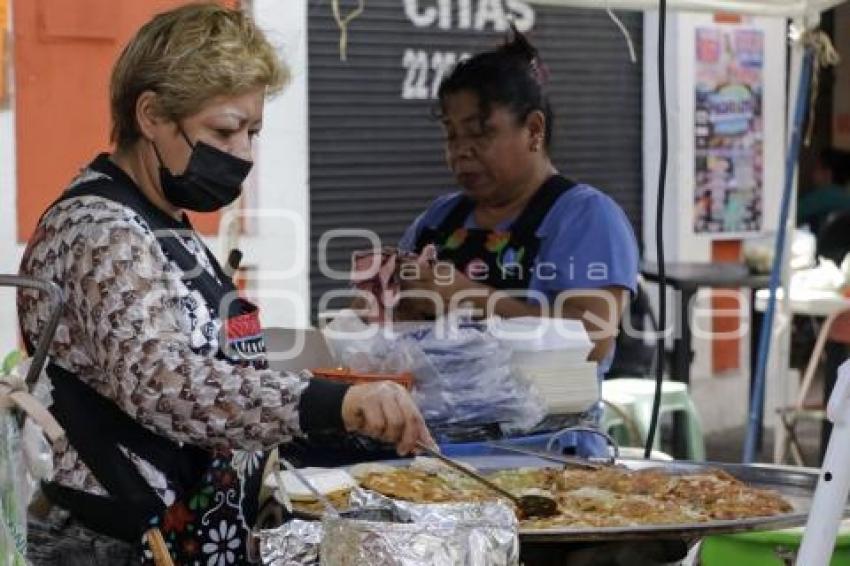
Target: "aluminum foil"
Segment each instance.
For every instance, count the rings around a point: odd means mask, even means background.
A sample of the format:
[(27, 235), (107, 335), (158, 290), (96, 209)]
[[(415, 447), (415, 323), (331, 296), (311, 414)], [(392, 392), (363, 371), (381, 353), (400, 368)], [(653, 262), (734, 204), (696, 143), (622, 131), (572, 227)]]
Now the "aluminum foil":
[(349, 507), (352, 509), (358, 509), (370, 507), (385, 508), (392, 509), (398, 501), (392, 499), (376, 492), (366, 490), (356, 487), (351, 490), (349, 497)]
[(259, 533), (261, 557), (264, 565), (271, 566), (316, 566), (320, 565), (319, 556), (319, 551), (323, 533), (323, 527), (321, 522), (297, 520), (292, 520), (275, 529), (264, 530)]
[(366, 521), (341, 517), (324, 517), (323, 522), (325, 531), (320, 552), (322, 566), (418, 566), (424, 564), (439, 566), (513, 566), (519, 563), (519, 546), (516, 521), (512, 509), (501, 503), (439, 504), (419, 505), (396, 502), (400, 516), (410, 518), (412, 523)]
[(321, 523), (294, 521), (274, 530), (261, 532), (261, 551), (264, 564), (272, 566), (289, 566), (299, 564), (330, 566), (418, 566), (424, 564), (439, 566), (513, 566), (519, 564), (519, 544), (516, 519), (512, 508), (501, 502), (451, 504), (417, 504), (393, 500), (371, 492), (355, 489), (351, 497), (352, 510), (339, 517), (326, 516)]
[(500, 502), (435, 504), (421, 504), (392, 499), (378, 493), (356, 488), (351, 492), (350, 503), (352, 509), (379, 508), (388, 508), (392, 510), (400, 522), (406, 522), (440, 524), (454, 524), (466, 521), (482, 521), (506, 528), (516, 528), (517, 524), (516, 516), (512, 508)]

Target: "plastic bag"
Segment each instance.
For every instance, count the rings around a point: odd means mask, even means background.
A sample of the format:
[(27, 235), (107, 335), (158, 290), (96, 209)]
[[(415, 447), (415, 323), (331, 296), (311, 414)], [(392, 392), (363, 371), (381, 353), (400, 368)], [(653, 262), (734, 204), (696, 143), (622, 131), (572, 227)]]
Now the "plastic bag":
[(545, 417), (545, 405), (531, 383), (511, 369), (511, 352), (483, 326), (452, 317), (446, 317), (432, 323), (395, 324), (390, 327), (370, 327), (368, 332), (361, 330), (361, 340), (336, 340), (346, 343), (341, 349), (339, 362), (355, 371), (389, 373), (411, 371), (415, 377), (413, 397), (430, 427), (454, 425), (480, 425), (499, 424), (512, 430), (528, 430)]
[[(13, 566), (25, 566), (26, 542), (26, 511), (31, 491), (31, 487), (21, 447), (21, 436), (16, 413), (7, 408), (0, 408), (0, 562)], [(11, 372), (18, 373), (8, 364), (4, 363), (1, 377), (6, 379)]]
[(793, 292), (819, 291), (836, 292), (844, 286), (845, 282), (845, 275), (837, 265), (830, 259), (820, 258), (818, 267), (799, 271), (792, 273), (790, 286)]
[[(15, 566), (26, 566), (27, 526), (26, 511), (38, 487), (39, 481), (53, 479), (53, 451), (41, 427), (31, 418), (24, 419), (23, 430), (19, 425), (19, 412), (8, 406), (0, 407), (0, 563)], [(27, 374), (32, 359), (20, 360), (20, 356), (11, 362), (8, 356), (0, 369), (0, 379), (21, 388), (23, 376)], [(49, 406), (52, 402), (51, 387), (43, 369), (32, 393), (36, 400), (44, 406)]]
[[(774, 254), (776, 237), (776, 233), (770, 233), (759, 237), (750, 238), (745, 241), (743, 247), (744, 260), (753, 273), (770, 273), (772, 267)], [(808, 269), (816, 265), (816, 237), (805, 227), (794, 230), (789, 252), (789, 258), (791, 269), (796, 270)]]
[(389, 374), (406, 372), (423, 363), (421, 350), (413, 344), (399, 339), (404, 334), (425, 328), (424, 323), (394, 323), (390, 328), (376, 324), (365, 324), (353, 310), (345, 309), (338, 313), (322, 331), (329, 348), (337, 364), (358, 373), (378, 373)]
[[(30, 501), (40, 482), (53, 480), (54, 469), (53, 460), (53, 450), (41, 426), (33, 418), (26, 418), (24, 422), (22, 433), (22, 447), (24, 460), (30, 482), (30, 490), (26, 493), (28, 502)], [(43, 407), (49, 407), (53, 404), (52, 386), (46, 372), (42, 369), (41, 374), (33, 387), (32, 394)], [(27, 358), (21, 362), (17, 369), (19, 375), (26, 375), (29, 369), (32, 358)]]
[(0, 558), (3, 564), (22, 566), (26, 564), (24, 558), (26, 551), (26, 515), (28, 487), (25, 482), (26, 472), (20, 448), (20, 432), (14, 414), (9, 411), (1, 411), (0, 416)]

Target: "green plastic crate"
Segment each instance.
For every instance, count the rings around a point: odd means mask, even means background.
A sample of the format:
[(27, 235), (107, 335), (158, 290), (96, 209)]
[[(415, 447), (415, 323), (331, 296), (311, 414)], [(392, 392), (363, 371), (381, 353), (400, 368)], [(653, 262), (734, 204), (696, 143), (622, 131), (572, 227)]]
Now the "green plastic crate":
[[(794, 563), (796, 552), (801, 543), (803, 528), (795, 528), (783, 530), (711, 536), (704, 539), (699, 553), (702, 566), (783, 566)], [(845, 521), (837, 538), (830, 566), (850, 566), (850, 525)]]

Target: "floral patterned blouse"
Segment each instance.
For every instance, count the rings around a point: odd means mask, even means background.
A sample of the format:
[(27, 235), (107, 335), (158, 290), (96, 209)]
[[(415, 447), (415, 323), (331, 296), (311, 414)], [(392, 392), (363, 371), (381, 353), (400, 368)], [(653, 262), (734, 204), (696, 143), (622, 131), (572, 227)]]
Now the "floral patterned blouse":
[[(188, 443), (210, 449), (222, 447), (246, 452), (265, 449), (303, 435), (304, 418), (310, 387), (309, 373), (297, 374), (235, 366), (216, 357), (221, 321), (214, 317), (202, 296), (183, 281), (183, 272), (165, 256), (151, 229), (138, 214), (120, 204), (97, 196), (74, 197), (52, 206), (42, 218), (25, 252), (20, 273), (54, 281), (61, 287), (65, 300), (58, 329), (50, 350), (51, 361), (74, 374), (150, 430), (179, 443)], [(63, 485), (100, 495), (107, 494), (71, 446), (54, 446), (55, 480)], [(23, 332), (33, 344), (50, 315), (48, 301), (36, 291), (27, 290), (19, 292), (18, 309)], [(155, 488), (167, 506), (174, 500), (162, 473), (140, 457), (128, 454), (150, 485)], [(180, 235), (184, 246), (195, 254), (201, 267), (213, 273), (197, 235)], [(72, 186), (108, 175), (89, 166), (73, 181)], [(251, 461), (237, 455), (233, 461)]]

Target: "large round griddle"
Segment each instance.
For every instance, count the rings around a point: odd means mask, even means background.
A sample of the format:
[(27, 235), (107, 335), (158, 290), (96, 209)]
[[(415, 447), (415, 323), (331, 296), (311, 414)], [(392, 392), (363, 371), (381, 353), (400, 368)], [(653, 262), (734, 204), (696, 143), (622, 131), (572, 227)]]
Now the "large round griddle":
[[(721, 520), (693, 523), (620, 527), (578, 528), (555, 527), (544, 529), (534, 529), (520, 528), (519, 535), (522, 540), (528, 542), (590, 542), (658, 539), (671, 540), (693, 540), (716, 534), (778, 529), (805, 525), (820, 471), (815, 469), (768, 465), (750, 465), (707, 462), (659, 461), (619, 459), (617, 463), (634, 470), (653, 468), (658, 468), (670, 474), (684, 474), (704, 472), (709, 469), (721, 469), (752, 487), (772, 490), (782, 495), (794, 508), (792, 512), (768, 517), (749, 518), (736, 520)], [(541, 468), (559, 466), (553, 462), (531, 456), (510, 455), (461, 457), (455, 459), (471, 464), (483, 473), (522, 468)], [(396, 466), (407, 466), (411, 460), (388, 460), (380, 463)]]

